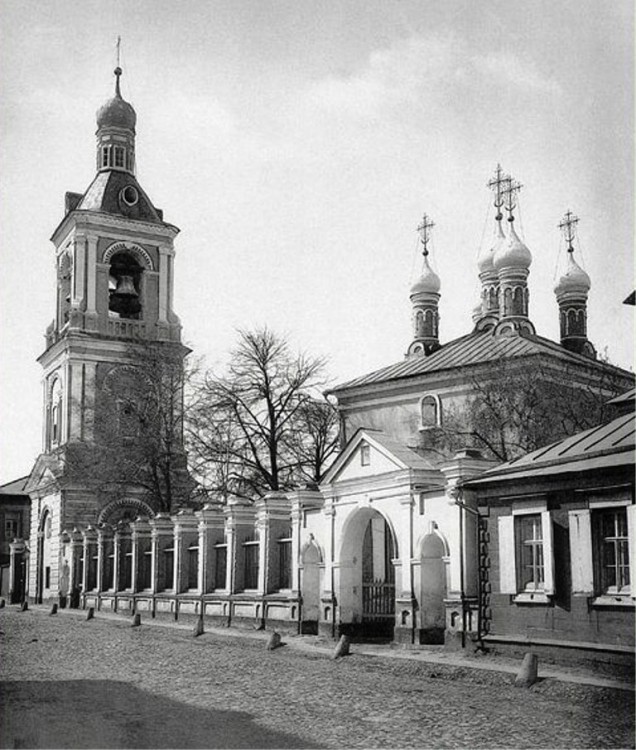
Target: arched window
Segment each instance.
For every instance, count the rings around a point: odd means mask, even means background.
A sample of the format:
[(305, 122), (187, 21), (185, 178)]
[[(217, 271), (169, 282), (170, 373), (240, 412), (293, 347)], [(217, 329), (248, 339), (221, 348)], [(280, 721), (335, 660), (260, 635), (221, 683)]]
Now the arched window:
[(109, 312), (116, 317), (128, 319), (140, 319), (142, 310), (141, 299), (141, 281), (143, 269), (137, 260), (130, 252), (121, 251), (114, 254), (110, 260), (109, 277)]
[(433, 394), (426, 394), (420, 401), (421, 429), (427, 429), (437, 427), (441, 425), (441, 407), (439, 397)]
[(48, 406), (49, 416), (49, 447), (54, 447), (60, 444), (62, 432), (62, 388), (60, 380), (56, 377), (52, 385), (50, 392), (50, 397)]

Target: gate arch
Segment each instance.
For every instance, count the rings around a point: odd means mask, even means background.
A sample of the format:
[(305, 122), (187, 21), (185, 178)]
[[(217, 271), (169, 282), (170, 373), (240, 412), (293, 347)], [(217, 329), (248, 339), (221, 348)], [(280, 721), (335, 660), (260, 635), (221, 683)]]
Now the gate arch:
[(355, 510), (347, 519), (343, 527), (337, 564), (339, 575), (338, 597), (341, 631), (364, 638), (392, 638), (395, 618), (395, 570), (392, 560), (398, 556), (397, 539), (389, 520), (379, 511), (373, 508), (366, 507)]

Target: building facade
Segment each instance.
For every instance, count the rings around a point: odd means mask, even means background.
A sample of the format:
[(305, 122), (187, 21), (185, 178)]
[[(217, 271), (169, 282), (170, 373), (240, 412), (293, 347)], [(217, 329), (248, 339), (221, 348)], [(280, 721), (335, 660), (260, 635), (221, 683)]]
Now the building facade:
[[(60, 595), (65, 596), (78, 588), (80, 575), (67, 556), (68, 545), (61, 544), (63, 531), (152, 514), (158, 511), (141, 485), (113, 474), (111, 483), (95, 480), (103, 471), (113, 433), (136, 443), (143, 416), (138, 395), (147, 390), (142, 366), (152, 352), (162, 351), (162, 359), (180, 363), (188, 350), (180, 344), (181, 326), (171, 304), (174, 279), (174, 240), (180, 230), (165, 221), (135, 177), (135, 109), (120, 96), (121, 68), (116, 69), (115, 95), (97, 112), (96, 175), (86, 192), (65, 195), (65, 215), (51, 237), (55, 250), (57, 288), (55, 318), (46, 331), (46, 347), (39, 360), (43, 370), (43, 447), (26, 487), (32, 499), (29, 594), (39, 601)], [(173, 437), (182, 445), (178, 424)], [(182, 473), (185, 469), (185, 454), (181, 451)]]

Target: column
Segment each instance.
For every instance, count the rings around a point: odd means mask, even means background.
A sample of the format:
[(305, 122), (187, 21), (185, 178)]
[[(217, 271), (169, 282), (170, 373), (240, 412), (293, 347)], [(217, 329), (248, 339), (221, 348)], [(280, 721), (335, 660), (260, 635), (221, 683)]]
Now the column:
[(98, 238), (94, 235), (89, 235), (86, 237), (87, 257), (86, 306), (86, 330), (97, 330), (97, 244)]
[(83, 557), (82, 574), (82, 590), (84, 595), (90, 591), (97, 590), (97, 540), (98, 536), (96, 531), (90, 524), (83, 532), (83, 547), (82, 551)]
[(75, 608), (79, 608), (79, 601), (82, 583), (83, 538), (81, 532), (75, 527), (69, 534), (69, 581), (70, 607)]
[(400, 569), (396, 571), (396, 584), (398, 580), (400, 586), (396, 585), (396, 606), (394, 636), (394, 641), (402, 643), (413, 643), (415, 630), (415, 601), (413, 593), (413, 571), (412, 567), (413, 549), (413, 510), (415, 503), (414, 496), (410, 492), (399, 498), (399, 515), (396, 533), (401, 543), (400, 558)]

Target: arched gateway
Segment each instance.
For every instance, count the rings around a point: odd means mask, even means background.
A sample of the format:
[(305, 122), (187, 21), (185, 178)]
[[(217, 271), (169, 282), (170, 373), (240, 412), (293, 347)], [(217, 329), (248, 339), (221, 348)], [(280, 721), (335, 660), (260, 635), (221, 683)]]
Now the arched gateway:
[(338, 568), (339, 578), (340, 630), (354, 636), (369, 638), (392, 638), (395, 618), (395, 576), (394, 561), (398, 552), (394, 533), (386, 519), (379, 511), (369, 508), (361, 508), (354, 512), (345, 523), (341, 542)]

